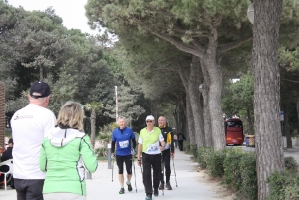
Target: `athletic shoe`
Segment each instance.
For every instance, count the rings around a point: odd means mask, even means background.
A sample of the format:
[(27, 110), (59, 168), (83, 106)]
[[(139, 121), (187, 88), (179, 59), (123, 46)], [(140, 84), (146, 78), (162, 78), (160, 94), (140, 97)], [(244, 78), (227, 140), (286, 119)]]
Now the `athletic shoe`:
[(124, 188), (121, 188), (119, 192), (119, 194), (124, 194), (125, 192)]
[(130, 191), (130, 193), (133, 189), (131, 185), (131, 182), (130, 184), (126, 183), (128, 187), (128, 191)]
[(164, 183), (161, 183), (159, 187), (159, 190), (164, 190)]
[(159, 196), (159, 192), (158, 189), (154, 189), (154, 196), (157, 196), (155, 197)]
[(147, 192), (145, 200), (152, 200), (152, 194), (148, 193)]
[(165, 188), (168, 190), (172, 190), (172, 188), (170, 184), (170, 182), (168, 182), (167, 184), (166, 182)]

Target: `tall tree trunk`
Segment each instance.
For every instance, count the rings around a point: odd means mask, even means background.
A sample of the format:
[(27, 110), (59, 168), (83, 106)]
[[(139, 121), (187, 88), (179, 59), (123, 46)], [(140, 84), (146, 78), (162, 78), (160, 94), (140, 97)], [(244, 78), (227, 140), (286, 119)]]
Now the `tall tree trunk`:
[[(181, 124), (181, 129), (180, 130), (185, 133), (189, 132), (188, 131), (187, 122), (186, 124), (187, 117), (186, 116), (186, 112), (182, 112), (182, 109), (181, 112), (180, 119), (182, 123)], [(187, 137), (187, 134), (185, 134), (188, 141), (189, 137)]]
[(181, 124), (179, 120), (180, 116), (179, 115), (178, 107), (177, 106), (172, 114), (173, 114), (173, 119), (174, 117), (175, 123), (176, 131), (180, 130), (181, 126)]
[(95, 127), (96, 119), (96, 113), (95, 109), (92, 109), (91, 114), (91, 118), (90, 116), (91, 122), (91, 140), (93, 148), (94, 148), (95, 142), (95, 135), (96, 125)]
[(250, 131), (249, 135), (253, 135), (254, 133), (252, 119), (251, 114), (249, 109), (247, 109), (248, 123), (249, 129)]
[[(188, 133), (188, 128), (187, 123), (186, 119), (187, 121), (187, 116), (186, 105), (185, 101), (182, 100), (179, 105), (180, 105), (179, 108), (180, 117), (179, 119), (181, 123), (181, 127), (179, 131), (178, 129), (178, 132)], [(188, 134), (185, 134), (186, 138), (188, 136)], [(188, 140), (189, 138), (189, 137), (187, 138)]]
[(269, 186), (266, 181), (270, 174), (276, 171), (284, 171), (284, 157), (282, 143), (281, 128), (279, 119), (280, 87), (280, 73), (278, 65), (278, 55), (280, 15), (282, 8), (282, 4), (283, 0), (254, 0), (254, 17), (255, 15), (253, 30), (253, 56), (254, 80), (254, 114), (255, 138), (257, 165), (258, 187), (258, 199), (261, 200), (266, 198), (269, 193)]
[[(187, 119), (188, 133), (189, 133), (187, 137), (189, 136), (190, 145), (191, 144), (196, 144), (195, 135), (195, 129), (193, 117), (192, 110), (191, 108), (189, 95), (187, 93), (186, 98), (186, 110), (187, 116), (186, 121)], [(187, 134), (182, 133), (185, 135)]]
[(186, 123), (185, 116), (186, 105), (184, 104), (184, 100), (180, 99), (178, 99), (178, 103), (175, 110), (173, 114), (175, 120), (176, 126), (176, 131), (177, 133), (181, 131), (182, 132), (187, 133), (186, 129), (184, 128), (186, 127), (185, 124)]
[(199, 78), (198, 79), (200, 72), (200, 65), (199, 58), (195, 56), (192, 56), (192, 63), (190, 67), (190, 72), (188, 82), (188, 92), (190, 100), (190, 102), (194, 124), (195, 132), (195, 136), (197, 147), (204, 147), (205, 138), (204, 136), (203, 115), (203, 111), (202, 107), (200, 103), (200, 97), (201, 95), (199, 91), (199, 86), (201, 82)]
[(209, 91), (210, 79), (205, 65), (204, 64), (203, 60), (201, 58), (201, 68), (204, 79), (204, 81), (201, 88), (200, 89), (201, 94), (202, 92), (203, 100), (203, 108), (204, 124), (205, 142), (205, 146), (208, 147), (213, 147), (213, 140), (211, 126), (211, 122), (209, 104), (209, 99), (208, 95)]
[(292, 140), (290, 132), (289, 117), (289, 111), (288, 113), (289, 108), (289, 104), (287, 104), (283, 106), (284, 114), (284, 121), (281, 122), (283, 126), (282, 130), (283, 130), (285, 137), (286, 135), (287, 144), (287, 148), (292, 148)]
[(195, 135), (195, 129), (193, 115), (191, 106), (190, 102), (189, 91), (188, 77), (190, 74), (190, 67), (183, 67), (182, 65), (178, 65), (179, 70), (179, 74), (182, 82), (184, 86), (186, 93), (186, 116), (188, 135), (186, 135), (188, 138), (190, 142), (190, 144), (196, 144)]
[(210, 30), (211, 34), (209, 38), (209, 43), (204, 57), (203, 58), (203, 62), (206, 67), (208, 74), (210, 78), (210, 86), (208, 91), (209, 101), (209, 106), (210, 112), (212, 133), (213, 139), (213, 145), (215, 150), (222, 150), (226, 148), (226, 144), (224, 131), (223, 118), (223, 114), (221, 106), (222, 81), (222, 69), (219, 63), (218, 64), (219, 59), (217, 53), (217, 48), (218, 44), (217, 39), (217, 29), (212, 27)]
[(44, 79), (44, 70), (42, 66), (40, 66), (40, 81), (43, 81)]

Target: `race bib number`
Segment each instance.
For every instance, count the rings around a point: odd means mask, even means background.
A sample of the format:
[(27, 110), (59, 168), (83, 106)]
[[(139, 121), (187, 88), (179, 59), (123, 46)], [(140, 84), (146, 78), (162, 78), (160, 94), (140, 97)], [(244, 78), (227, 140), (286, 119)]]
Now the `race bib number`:
[(120, 141), (119, 144), (120, 148), (125, 148), (129, 146), (129, 140), (124, 140), (126, 141)]
[(148, 152), (155, 152), (159, 150), (158, 148), (159, 148), (157, 144), (150, 144), (152, 145), (148, 145), (147, 153)]

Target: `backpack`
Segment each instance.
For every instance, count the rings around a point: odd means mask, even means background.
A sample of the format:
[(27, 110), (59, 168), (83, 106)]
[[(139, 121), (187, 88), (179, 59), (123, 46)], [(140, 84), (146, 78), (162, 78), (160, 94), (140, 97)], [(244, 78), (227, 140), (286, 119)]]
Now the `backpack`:
[(178, 138), (179, 141), (183, 141), (183, 135), (181, 133)]

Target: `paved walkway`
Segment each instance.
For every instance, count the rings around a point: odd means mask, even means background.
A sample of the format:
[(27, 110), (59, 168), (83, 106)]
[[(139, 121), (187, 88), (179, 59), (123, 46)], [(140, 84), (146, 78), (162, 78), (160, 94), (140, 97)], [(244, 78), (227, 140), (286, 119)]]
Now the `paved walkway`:
[[(176, 173), (176, 177), (178, 188), (176, 185), (175, 177), (173, 172), (171, 178), (172, 191), (164, 190), (164, 197), (161, 190), (158, 197), (152, 197), (155, 199), (181, 200), (182, 199), (195, 200), (199, 199), (204, 200), (233, 200), (233, 196), (228, 196), (225, 191), (226, 191), (219, 183), (209, 180), (208, 176), (202, 171), (198, 170), (198, 166), (197, 163), (191, 161), (190, 156), (177, 150), (176, 152), (174, 161)], [(141, 170), (135, 161), (135, 165), (137, 191), (136, 193), (135, 180), (135, 176), (132, 177), (133, 192), (128, 192), (126, 187), (126, 193), (121, 195), (118, 192), (120, 188), (118, 180), (117, 167), (114, 161), (113, 182), (112, 181), (112, 169), (108, 169), (108, 163), (104, 161), (100, 161), (97, 171), (92, 174), (92, 179), (87, 179), (87, 200), (94, 200), (103, 199), (103, 197), (113, 200), (119, 198), (122, 200), (140, 200), (145, 198), (144, 188), (142, 183)], [(0, 189), (0, 200), (16, 200), (16, 191), (9, 188), (7, 191)], [(299, 147), (296, 147), (292, 149), (284, 150), (285, 156), (292, 156), (299, 162)], [(254, 151), (254, 148), (250, 147), (243, 147), (242, 148), (250, 151)], [(173, 162), (171, 160), (171, 166), (173, 171)], [(133, 169), (133, 176), (134, 174), (134, 167)]]
[[(186, 199), (195, 200), (199, 198), (203, 200), (217, 200), (224, 199), (216, 193), (215, 188), (211, 185), (207, 184), (206, 180), (202, 181), (202, 173), (198, 172), (197, 164), (190, 161), (190, 156), (183, 153), (179, 151), (176, 151), (174, 162), (175, 166), (177, 183), (178, 187), (176, 185), (175, 176), (171, 176), (171, 184), (173, 188), (173, 191), (164, 190), (164, 196), (162, 196), (162, 191), (160, 191), (159, 197), (153, 197), (153, 199), (161, 198), (166, 199), (173, 200), (177, 200)], [(93, 200), (97, 199), (96, 196), (101, 195), (106, 196), (114, 200), (115, 199), (119, 198), (123, 200), (139, 200), (145, 198), (144, 188), (142, 183), (141, 170), (139, 166), (135, 163), (136, 180), (137, 190), (136, 194), (135, 179), (134, 175), (131, 181), (133, 186), (133, 192), (128, 192), (126, 187), (126, 193), (122, 195), (118, 194), (120, 188), (119, 183), (117, 177), (117, 167), (115, 164), (114, 173), (114, 180), (112, 183), (112, 171), (107, 169), (107, 163), (100, 163), (99, 170), (96, 172), (102, 171), (102, 173), (97, 173), (93, 174), (93, 180), (88, 180), (87, 185), (88, 183), (88, 196), (87, 200)], [(172, 171), (173, 169), (173, 162), (171, 161)], [(134, 167), (133, 169), (133, 175), (134, 173)], [(94, 186), (89, 186), (92, 184)]]
[[(190, 156), (177, 150), (175, 156), (174, 162), (175, 166), (177, 183), (178, 187), (177, 188), (174, 173), (172, 173), (171, 179), (172, 191), (164, 190), (164, 197), (161, 190), (158, 197), (152, 197), (154, 199), (182, 200), (180, 199), (196, 200), (200, 198), (202, 200), (230, 200), (233, 198), (225, 197), (223, 195), (223, 188), (217, 183), (211, 183), (203, 171), (199, 172), (198, 169), (197, 164), (190, 160)], [(137, 192), (136, 194), (135, 179), (134, 175), (132, 179), (133, 192), (128, 192), (126, 187), (126, 194), (118, 194), (120, 188), (118, 180), (117, 167), (114, 161), (114, 168), (113, 183), (112, 180), (112, 170), (108, 168), (108, 162), (100, 161), (97, 171), (92, 174), (92, 179), (87, 179), (87, 200), (96, 200), (105, 198), (113, 200), (118, 198), (122, 200), (140, 200), (145, 198), (144, 188), (142, 183), (141, 170), (135, 161), (135, 165)], [(9, 190), (5, 191), (1, 189), (0, 192), (0, 200), (16, 200), (16, 191), (9, 188)], [(173, 169), (173, 162), (171, 161), (172, 171)], [(133, 169), (133, 176), (134, 174), (134, 167)]]

